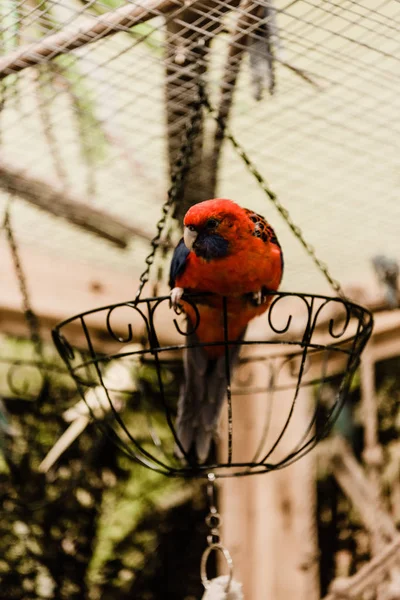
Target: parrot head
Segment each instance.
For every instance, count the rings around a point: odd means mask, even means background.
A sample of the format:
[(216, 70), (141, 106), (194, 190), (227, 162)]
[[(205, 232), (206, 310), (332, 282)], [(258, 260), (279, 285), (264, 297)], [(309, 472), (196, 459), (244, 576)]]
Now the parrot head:
[(234, 242), (244, 233), (243, 229), (249, 229), (244, 209), (229, 199), (212, 199), (196, 204), (189, 209), (184, 218), (184, 242), (187, 248), (192, 251), (198, 256), (207, 260), (228, 256), (233, 248)]

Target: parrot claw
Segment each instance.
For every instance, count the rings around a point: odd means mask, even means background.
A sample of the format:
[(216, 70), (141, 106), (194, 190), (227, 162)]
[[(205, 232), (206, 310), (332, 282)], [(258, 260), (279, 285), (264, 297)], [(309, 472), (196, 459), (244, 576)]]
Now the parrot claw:
[(170, 297), (170, 307), (176, 309), (179, 307), (180, 301), (184, 292), (184, 289), (180, 287), (175, 287), (171, 290)]
[(268, 301), (269, 296), (268, 295), (264, 293), (265, 288), (264, 288), (260, 290), (251, 294), (251, 299), (252, 303), (256, 306), (260, 306)]
[(263, 295), (262, 290), (258, 290), (260, 291), (254, 292), (252, 294), (252, 299), (254, 303), (256, 306), (260, 306), (265, 300)]

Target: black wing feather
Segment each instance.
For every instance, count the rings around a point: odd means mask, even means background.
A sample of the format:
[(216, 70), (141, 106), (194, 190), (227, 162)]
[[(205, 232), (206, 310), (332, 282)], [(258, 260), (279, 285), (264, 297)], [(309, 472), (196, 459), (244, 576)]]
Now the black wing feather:
[(171, 288), (175, 287), (175, 281), (177, 277), (183, 273), (186, 265), (186, 260), (190, 252), (184, 243), (183, 237), (176, 247), (171, 262), (170, 269), (169, 284)]

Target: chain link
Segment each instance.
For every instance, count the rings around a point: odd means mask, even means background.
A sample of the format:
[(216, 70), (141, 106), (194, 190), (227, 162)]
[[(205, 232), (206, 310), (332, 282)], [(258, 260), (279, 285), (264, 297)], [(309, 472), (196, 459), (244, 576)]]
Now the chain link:
[(40, 328), (39, 321), (31, 306), (27, 287), (26, 278), (22, 266), (19, 254), (17, 243), (12, 229), (9, 211), (10, 206), (8, 204), (6, 211), (3, 224), (6, 234), (10, 249), (15, 271), (18, 281), (21, 294), (25, 319), (29, 329), (30, 339), (34, 347), (37, 357), (43, 361), (43, 345), (40, 333)]
[(230, 141), (238, 155), (243, 160), (249, 171), (255, 178), (263, 190), (272, 202), (287, 224), (296, 237), (304, 247), (307, 253), (325, 277), (332, 288), (338, 295), (344, 298), (345, 296), (339, 282), (331, 276), (327, 264), (320, 260), (317, 256), (314, 247), (305, 240), (302, 230), (293, 221), (288, 211), (282, 204), (275, 193), (270, 188), (243, 148), (236, 140), (232, 134), (226, 127), (226, 121), (216, 114), (207, 97), (203, 86), (201, 86), (200, 91), (202, 95), (202, 102), (216, 121), (218, 126), (225, 137)]
[(186, 123), (182, 146), (181, 145), (174, 172), (171, 178), (171, 185), (167, 195), (167, 198), (161, 210), (162, 214), (157, 224), (157, 232), (151, 243), (152, 250), (145, 259), (146, 267), (139, 279), (140, 283), (134, 300), (135, 304), (139, 301), (142, 291), (149, 278), (150, 270), (154, 262), (156, 253), (160, 245), (163, 232), (169, 215), (173, 206), (180, 200), (183, 195), (185, 180), (191, 164), (194, 142), (198, 134), (202, 116), (202, 108), (205, 96), (204, 92), (202, 78), (198, 79), (198, 97), (192, 102), (191, 112)]

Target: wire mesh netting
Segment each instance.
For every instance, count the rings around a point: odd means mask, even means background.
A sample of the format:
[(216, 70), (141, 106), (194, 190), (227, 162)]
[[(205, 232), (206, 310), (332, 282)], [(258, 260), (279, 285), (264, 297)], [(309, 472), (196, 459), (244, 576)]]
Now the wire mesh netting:
[[(398, 219), (400, 212), (397, 196), (399, 157), (398, 97), (400, 92), (398, 38), (400, 7), (396, 0), (337, 0), (251, 1), (103, 0), (2, 0), (0, 6), (0, 210), (10, 206), (17, 239), (35, 250), (81, 262), (88, 262), (105, 267), (133, 275), (126, 297), (133, 297), (164, 198), (200, 73), (205, 82), (209, 99), (263, 175), (324, 260), (329, 260), (333, 275), (345, 281), (370, 278), (369, 261), (379, 251), (395, 256), (398, 251)], [(109, 307), (75, 316), (58, 329), (54, 340), (79, 386), (82, 399), (73, 409), (91, 415), (129, 457), (170, 476), (242, 475), (280, 469), (303, 455), (329, 430), (343, 403), (372, 324), (369, 312), (339, 299), (310, 296), (309, 291), (326, 291), (318, 274), (234, 149), (223, 141), (214, 120), (205, 114), (186, 194), (190, 202), (221, 194), (268, 216), (285, 250), (285, 289), (306, 291), (305, 295), (279, 293), (263, 320), (263, 334), (247, 339), (223, 410), (222, 442), (209, 461), (200, 465), (191, 455), (178, 459), (175, 425), (178, 382), (182, 379), (181, 350), (188, 345), (177, 325), (174, 341), (161, 339), (164, 326), (175, 318), (171, 310), (159, 317), (158, 309), (168, 304), (167, 297)], [(15, 360), (8, 381), (12, 396), (21, 393), (19, 365)], [(301, 307), (279, 311), (290, 295)], [(334, 398), (329, 384), (343, 376), (339, 392)], [(36, 363), (22, 365), (31, 384)], [(256, 435), (242, 444), (248, 426)], [(142, 329), (131, 314), (141, 313)], [(134, 344), (132, 335), (143, 338), (143, 345)], [(122, 412), (129, 401), (130, 414)]]
[[(309, 0), (264, 2), (116, 2), (20, 2), (9, 0), (1, 4), (2, 17), (0, 70), (2, 78), (1, 145), (1, 187), (31, 202), (14, 201), (13, 214), (17, 232), (26, 242), (81, 261), (92, 261), (135, 273), (145, 255), (157, 209), (161, 206), (198, 72), (203, 70), (212, 104), (231, 118), (228, 125), (324, 258), (329, 259), (334, 272), (346, 280), (369, 277), (369, 258), (377, 251), (397, 253), (399, 130), (397, 115), (399, 88), (398, 28), (400, 18), (398, 2), (376, 0), (365, 3)], [(228, 144), (221, 148), (213, 121), (205, 120), (203, 135), (196, 159), (201, 168), (196, 177), (194, 199), (204, 199), (217, 194), (231, 198), (270, 217), (286, 251), (286, 288), (304, 290), (323, 289), (323, 285), (273, 209), (266, 206), (263, 193)], [(36, 209), (47, 190), (47, 212), (63, 199), (71, 212), (70, 200), (103, 210), (131, 228), (124, 232), (127, 243), (133, 237), (135, 242), (125, 254)], [(359, 240), (367, 238), (369, 243), (361, 246)], [(221, 152), (220, 170), (215, 169)], [(56, 187), (58, 202), (53, 201)]]

